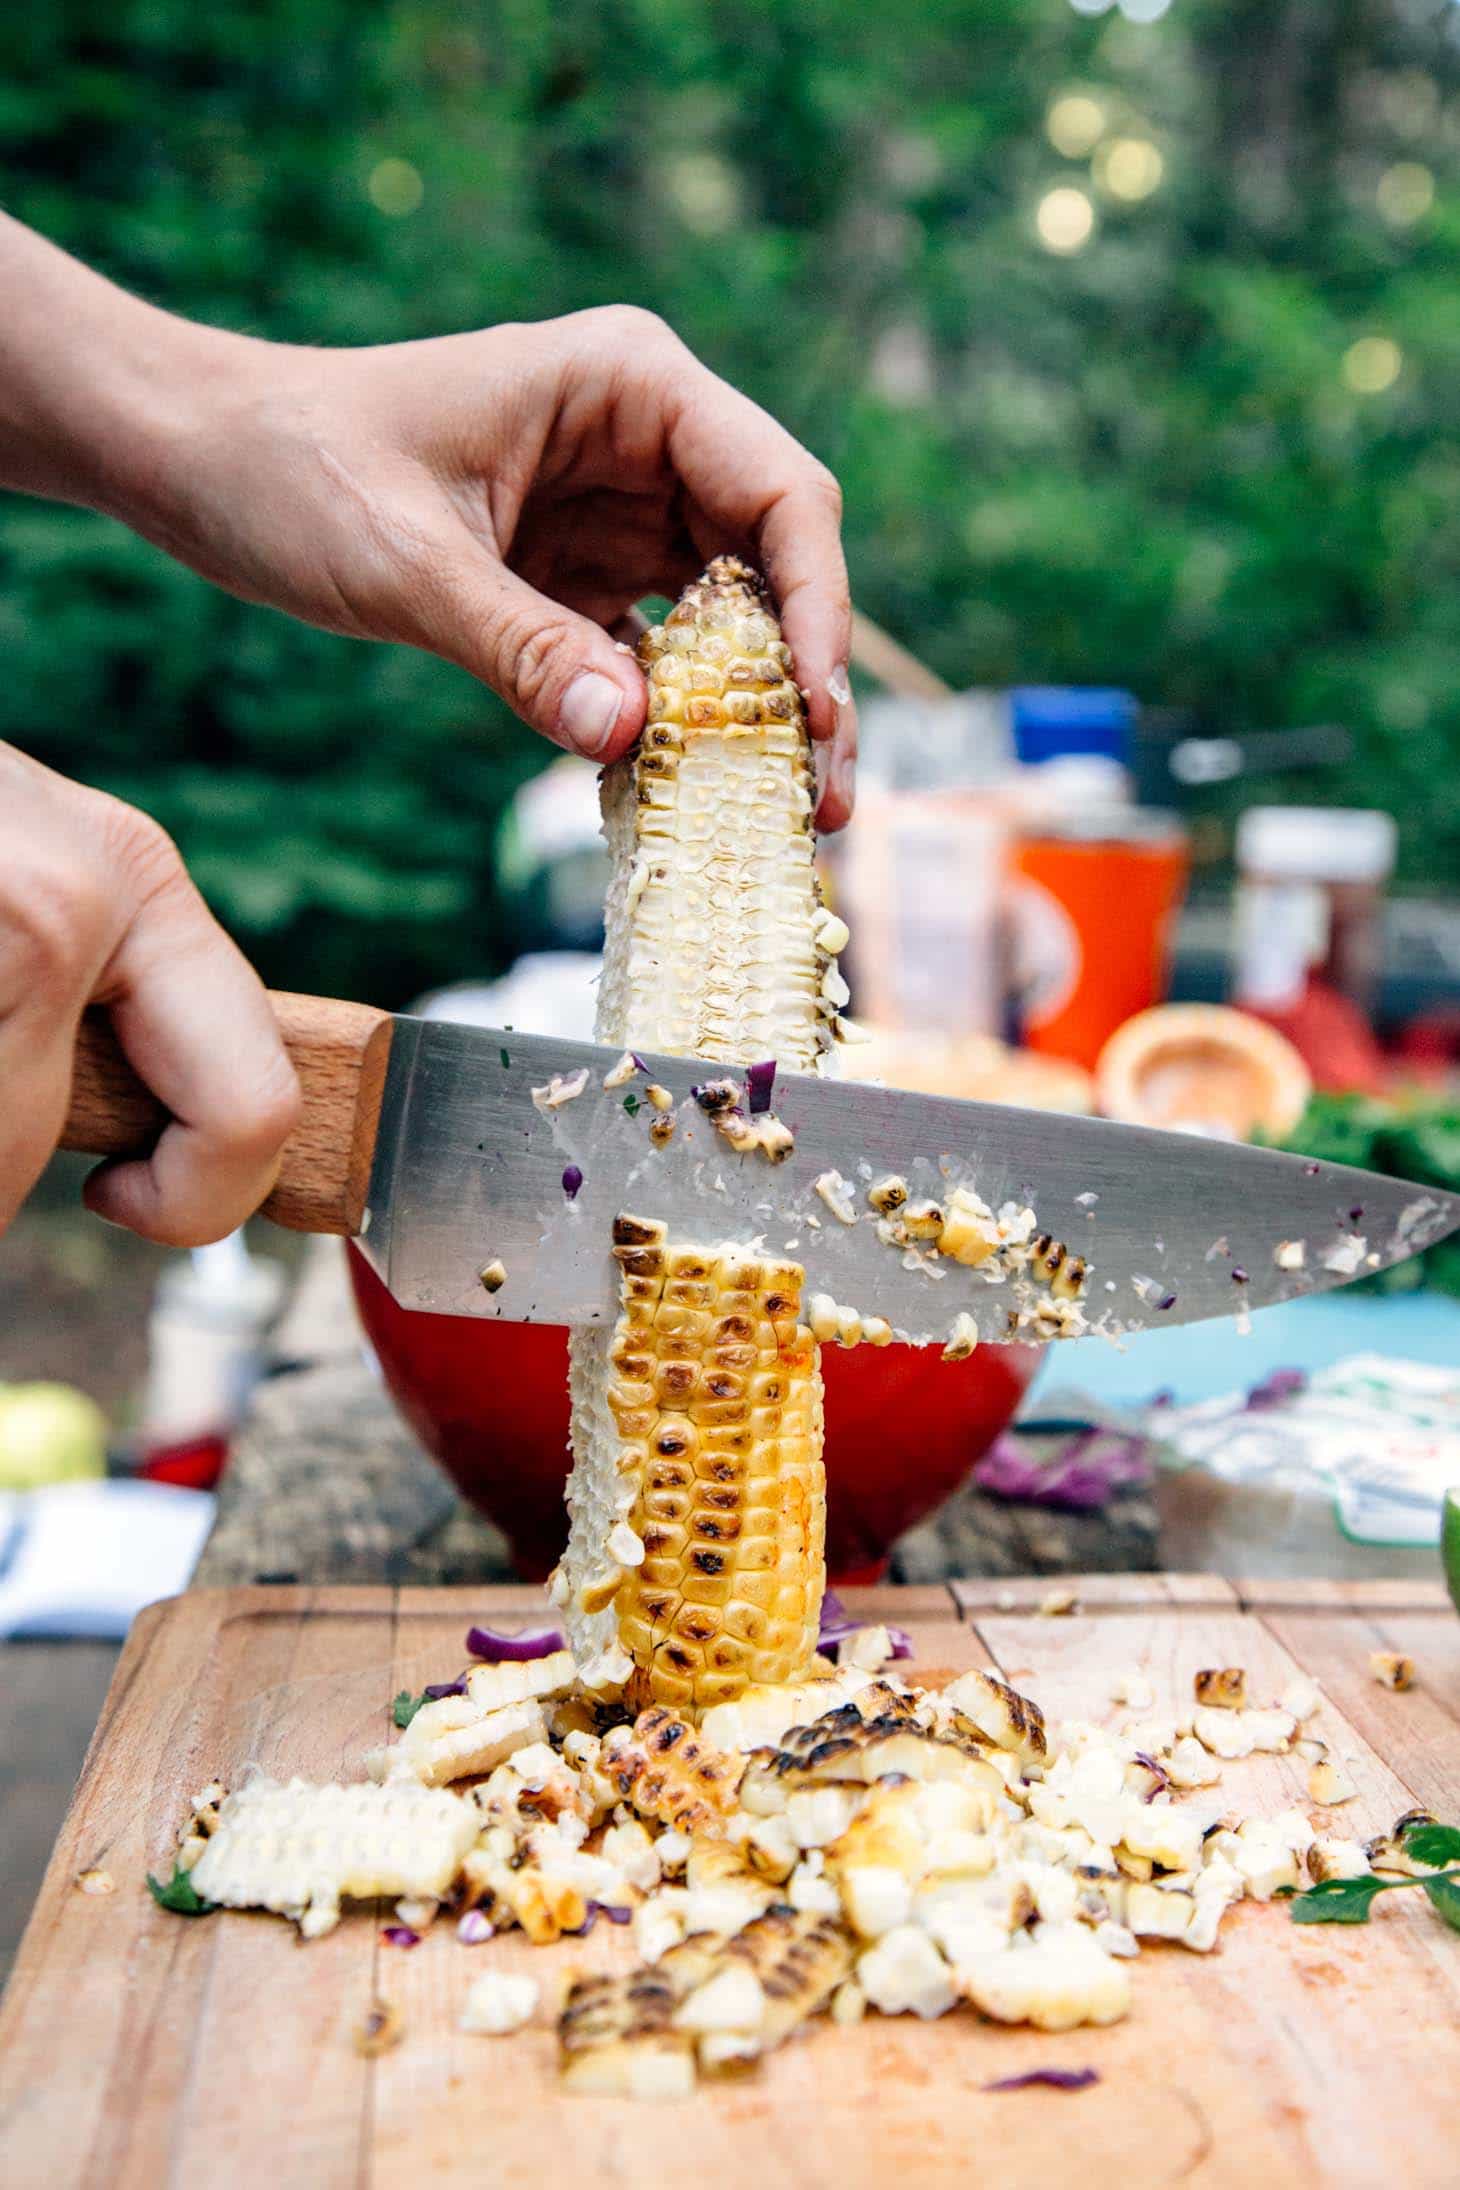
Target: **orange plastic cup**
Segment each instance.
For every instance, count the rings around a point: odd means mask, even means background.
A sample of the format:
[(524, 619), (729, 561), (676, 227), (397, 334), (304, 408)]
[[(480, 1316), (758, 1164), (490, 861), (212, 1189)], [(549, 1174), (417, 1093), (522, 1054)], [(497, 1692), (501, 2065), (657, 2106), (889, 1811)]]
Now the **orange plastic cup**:
[(1175, 817), (1138, 809), (1091, 815), (1083, 821), (1042, 827), (1018, 840), (1011, 853), (1012, 970), (1024, 1044), (1034, 1051), (1065, 1058), (1091, 1070), (1107, 1038), (1129, 1017), (1164, 999), (1168, 981), (1172, 932), (1188, 876), (1188, 842)]

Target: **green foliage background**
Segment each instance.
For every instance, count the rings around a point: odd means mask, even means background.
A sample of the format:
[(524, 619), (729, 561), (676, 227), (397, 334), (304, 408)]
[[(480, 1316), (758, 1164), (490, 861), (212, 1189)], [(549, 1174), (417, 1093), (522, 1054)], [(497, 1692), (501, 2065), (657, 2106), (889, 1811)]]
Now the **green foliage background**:
[[(6, 10), (0, 29), (0, 193), (13, 211), (120, 279), (177, 310), (285, 340), (370, 343), (624, 298), (652, 306), (839, 469), (858, 600), (956, 681), (1113, 680), (1226, 727), (1342, 719), (1358, 733), (1358, 759), (1324, 793), (1393, 806), (1414, 873), (1460, 874), (1460, 17), (1454, 0), (1176, 0), (1157, 23), (1075, 13), (1068, 0), (919, 0), (902, 9), (820, 0), (366, 0), (53, 0)], [(0, 734), (155, 811), (177, 835), (211, 901), (273, 979), (392, 999), (501, 957), (490, 839), (504, 797), (547, 754), (460, 673), (420, 656), (323, 637), (221, 596), (103, 519), (11, 498), (0, 507)], [(1050, 146), (1047, 106), (1069, 88), (1093, 89), (1118, 131), (1153, 138), (1166, 164), (1159, 191), (1123, 207)], [(1039, 245), (1034, 209), (1061, 180), (1093, 191), (1100, 219), (1087, 249), (1063, 258)], [(1340, 369), (1349, 345), (1378, 332), (1402, 346), (1404, 371), (1384, 394), (1352, 394)], [(1380, 216), (1379, 178), (1402, 160), (1434, 174), (1433, 208), (1403, 228)]]

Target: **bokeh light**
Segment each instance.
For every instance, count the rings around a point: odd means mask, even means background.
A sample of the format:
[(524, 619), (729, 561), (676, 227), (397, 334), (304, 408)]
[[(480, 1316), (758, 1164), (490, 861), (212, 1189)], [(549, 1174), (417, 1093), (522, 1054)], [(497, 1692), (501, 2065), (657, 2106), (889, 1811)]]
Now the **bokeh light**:
[(1046, 249), (1062, 255), (1068, 255), (1078, 251), (1088, 242), (1093, 232), (1095, 221), (1094, 207), (1085, 192), (1072, 186), (1056, 186), (1040, 199), (1036, 214), (1036, 224), (1039, 236)]
[(730, 162), (714, 151), (680, 153), (668, 162), (665, 171), (666, 188), (684, 225), (696, 234), (711, 236), (725, 233), (733, 227), (740, 212), (743, 195), (739, 176)]
[(407, 216), (415, 212), (423, 202), (425, 191), (424, 181), (417, 168), (405, 159), (391, 156), (379, 162), (369, 174), (367, 189), (371, 201), (382, 214), (394, 218)]
[(1376, 199), (1381, 216), (1394, 227), (1410, 226), (1424, 218), (1433, 207), (1435, 196), (1435, 180), (1430, 170), (1421, 164), (1407, 161), (1397, 163), (1385, 171), (1377, 184)]
[(1100, 186), (1112, 196), (1127, 202), (1137, 202), (1149, 196), (1160, 186), (1164, 173), (1164, 161), (1158, 148), (1149, 139), (1127, 136), (1114, 139), (1100, 150), (1095, 162), (1095, 177)]
[(1403, 355), (1399, 345), (1387, 336), (1371, 335), (1357, 339), (1344, 353), (1341, 370), (1345, 384), (1357, 394), (1379, 394), (1394, 386), (1403, 368)]
[(1104, 133), (1107, 117), (1103, 103), (1088, 93), (1072, 92), (1061, 95), (1052, 102), (1046, 117), (1046, 132), (1055, 149), (1067, 158), (1080, 159), (1090, 154)]

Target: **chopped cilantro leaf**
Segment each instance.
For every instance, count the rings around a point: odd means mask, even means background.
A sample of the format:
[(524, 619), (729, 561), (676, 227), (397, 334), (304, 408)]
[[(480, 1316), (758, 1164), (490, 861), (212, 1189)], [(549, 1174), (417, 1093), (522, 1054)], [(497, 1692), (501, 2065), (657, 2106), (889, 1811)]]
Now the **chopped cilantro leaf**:
[(192, 1884), (189, 1874), (175, 1861), (172, 1878), (164, 1883), (148, 1872), (146, 1879), (148, 1889), (158, 1906), (171, 1912), (189, 1916), (200, 1916), (215, 1912), (217, 1905), (204, 1899)]

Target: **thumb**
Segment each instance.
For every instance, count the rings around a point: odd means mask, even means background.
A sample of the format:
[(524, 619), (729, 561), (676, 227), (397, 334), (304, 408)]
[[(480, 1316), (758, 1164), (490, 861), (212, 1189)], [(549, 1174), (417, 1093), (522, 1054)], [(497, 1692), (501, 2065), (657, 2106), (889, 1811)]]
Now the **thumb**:
[(446, 580), (430, 643), (493, 688), (527, 724), (563, 748), (598, 762), (608, 762), (627, 750), (643, 725), (646, 702), (645, 680), (631, 652), (619, 646), (600, 627), (540, 593), (503, 566), (476, 557)]

